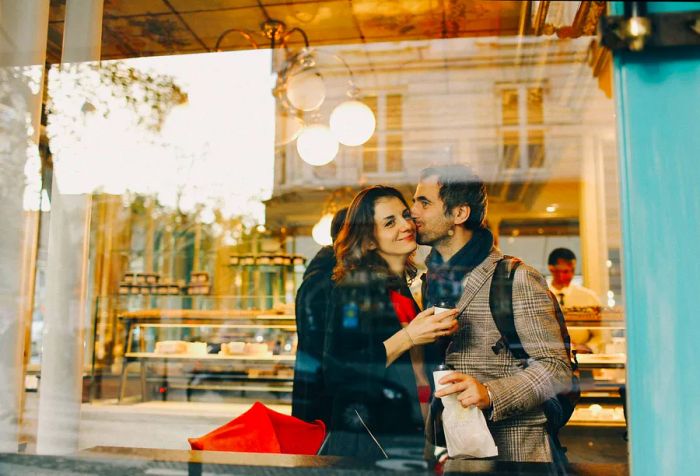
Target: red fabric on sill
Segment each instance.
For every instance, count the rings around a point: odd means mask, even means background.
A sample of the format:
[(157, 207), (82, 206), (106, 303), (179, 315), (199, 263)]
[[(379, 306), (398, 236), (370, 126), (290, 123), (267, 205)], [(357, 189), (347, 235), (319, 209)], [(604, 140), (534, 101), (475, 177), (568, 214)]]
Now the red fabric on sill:
[(397, 291), (393, 290), (390, 290), (389, 295), (391, 301), (398, 319), (401, 324), (408, 324), (417, 316), (417, 312), (412, 299), (403, 295)]
[(259, 402), (255, 402), (251, 408), (243, 414), (220, 427), (201, 437), (188, 439), (192, 450), (199, 450), (247, 452), (313, 455), (317, 453), (325, 437), (326, 432), (324, 423), (320, 420), (308, 423), (294, 417), (275, 412)]

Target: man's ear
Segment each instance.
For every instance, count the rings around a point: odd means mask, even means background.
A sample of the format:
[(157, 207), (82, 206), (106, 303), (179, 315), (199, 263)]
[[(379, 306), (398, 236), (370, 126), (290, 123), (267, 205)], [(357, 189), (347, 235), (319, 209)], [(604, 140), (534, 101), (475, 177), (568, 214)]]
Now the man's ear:
[(470, 215), (471, 210), (468, 205), (460, 205), (453, 208), (453, 212), (454, 224), (461, 225), (467, 221)]

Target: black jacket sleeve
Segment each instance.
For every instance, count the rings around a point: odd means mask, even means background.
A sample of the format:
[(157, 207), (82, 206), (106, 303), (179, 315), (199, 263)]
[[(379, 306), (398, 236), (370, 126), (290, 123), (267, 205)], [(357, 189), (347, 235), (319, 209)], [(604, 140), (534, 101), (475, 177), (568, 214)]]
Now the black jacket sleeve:
[(332, 389), (342, 386), (360, 385), (369, 378), (383, 375), (386, 364), (386, 352), (383, 342), (387, 337), (386, 333), (390, 331), (381, 328), (381, 316), (379, 316), (377, 302), (367, 298), (366, 292), (353, 294), (342, 287), (336, 287), (331, 294), (324, 344), (323, 372), (327, 386)]

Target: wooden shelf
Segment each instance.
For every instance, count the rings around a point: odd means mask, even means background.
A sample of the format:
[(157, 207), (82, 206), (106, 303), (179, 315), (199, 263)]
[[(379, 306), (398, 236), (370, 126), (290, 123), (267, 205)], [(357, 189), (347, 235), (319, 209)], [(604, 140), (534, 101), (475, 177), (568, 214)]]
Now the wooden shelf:
[(293, 362), (297, 359), (292, 355), (264, 355), (260, 356), (250, 355), (228, 355), (208, 354), (200, 355), (178, 354), (158, 354), (151, 352), (130, 352), (125, 354), (125, 357), (131, 359), (169, 360), (209, 361), (245, 361), (268, 362)]
[(566, 321), (567, 328), (571, 329), (574, 328), (597, 329), (625, 330), (625, 325), (624, 321), (610, 321), (606, 320), (602, 321), (592, 321), (570, 320)]
[(121, 319), (177, 319), (210, 320), (246, 319), (267, 320), (295, 320), (294, 314), (277, 314), (262, 310), (204, 310), (182, 309), (150, 309), (136, 311), (124, 312), (117, 315)]
[(625, 368), (626, 362), (626, 354), (577, 354), (576, 358), (577, 358), (580, 369), (613, 368)]
[(169, 388), (183, 390), (193, 390), (224, 391), (235, 391), (258, 392), (273, 392), (291, 393), (293, 389), (291, 385), (277, 386), (234, 385), (221, 385), (199, 384), (195, 386), (173, 384), (169, 384)]

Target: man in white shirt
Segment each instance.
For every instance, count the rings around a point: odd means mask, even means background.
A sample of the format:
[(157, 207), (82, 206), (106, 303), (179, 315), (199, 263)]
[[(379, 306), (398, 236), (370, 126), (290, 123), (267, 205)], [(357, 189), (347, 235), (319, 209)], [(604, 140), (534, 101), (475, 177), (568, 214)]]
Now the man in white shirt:
[[(601, 302), (596, 294), (588, 288), (572, 283), (575, 272), (576, 262), (576, 256), (572, 251), (566, 248), (556, 248), (550, 254), (548, 260), (548, 267), (551, 274), (550, 289), (557, 298), (562, 309), (577, 307), (601, 306)], [(580, 353), (602, 352), (605, 347), (604, 341), (608, 339), (599, 331), (571, 328), (569, 332), (575, 350)]]
[(566, 248), (557, 248), (550, 253), (548, 260), (548, 267), (552, 277), (549, 287), (559, 301), (561, 308), (596, 306), (601, 306), (601, 303), (597, 295), (592, 291), (582, 286), (572, 283), (575, 272), (576, 260), (575, 254), (570, 250)]

